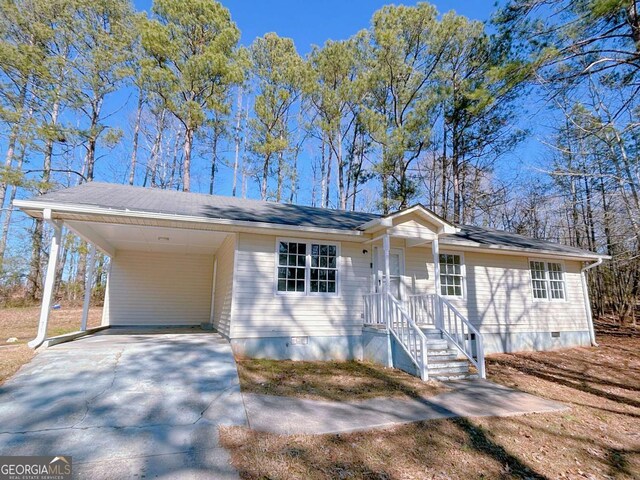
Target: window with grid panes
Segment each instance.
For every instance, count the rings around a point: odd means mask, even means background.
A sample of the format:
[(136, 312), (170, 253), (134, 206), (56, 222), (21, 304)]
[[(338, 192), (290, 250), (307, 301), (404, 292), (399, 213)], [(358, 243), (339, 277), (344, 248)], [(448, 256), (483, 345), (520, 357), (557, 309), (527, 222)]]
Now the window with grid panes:
[(336, 293), (337, 283), (337, 249), (335, 245), (315, 244), (311, 244), (310, 288), (310, 293)]
[(565, 298), (564, 283), (564, 277), (563, 273), (562, 264), (558, 263), (552, 263), (547, 263), (548, 268), (547, 273), (548, 271), (549, 282), (550, 298), (556, 300), (561, 300)]
[(565, 290), (565, 281), (562, 263), (541, 261), (535, 260), (530, 260), (530, 269), (533, 295), (535, 299), (542, 300), (564, 300), (566, 295)]
[(546, 281), (545, 262), (535, 261), (530, 261), (530, 267), (533, 295), (535, 299), (547, 299), (547, 286)]
[(277, 292), (305, 292), (306, 267), (306, 243), (290, 242), (280, 241), (278, 248), (278, 264), (277, 287)]
[(440, 254), (439, 258), (440, 268), (440, 281), (441, 295), (446, 296), (454, 296), (463, 297), (463, 281), (462, 262), (461, 255), (457, 254)]

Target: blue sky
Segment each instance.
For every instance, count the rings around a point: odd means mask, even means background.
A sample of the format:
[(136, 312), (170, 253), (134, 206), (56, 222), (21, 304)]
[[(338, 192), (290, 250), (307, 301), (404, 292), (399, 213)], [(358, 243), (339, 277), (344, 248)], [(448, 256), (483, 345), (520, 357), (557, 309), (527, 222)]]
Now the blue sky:
[[(413, 5), (419, 2), (393, 2), (377, 0), (252, 0), (227, 0), (220, 2), (230, 10), (232, 16), (242, 33), (242, 43), (247, 46), (255, 38), (269, 32), (276, 32), (280, 35), (293, 38), (301, 55), (307, 54), (312, 44), (321, 45), (328, 39), (336, 40), (345, 39), (367, 26), (374, 12), (383, 6), (390, 3)], [(487, 20), (495, 9), (494, 0), (442, 0), (431, 2), (442, 12), (453, 10), (470, 18), (481, 20)], [(150, 10), (151, 0), (135, 0), (136, 9)]]

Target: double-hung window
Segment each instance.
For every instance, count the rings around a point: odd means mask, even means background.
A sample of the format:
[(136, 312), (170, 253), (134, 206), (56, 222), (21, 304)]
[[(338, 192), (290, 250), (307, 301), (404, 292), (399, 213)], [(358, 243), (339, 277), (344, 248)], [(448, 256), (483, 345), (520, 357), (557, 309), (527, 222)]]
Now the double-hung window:
[(278, 247), (278, 257), (277, 288), (278, 292), (304, 292), (306, 280), (306, 249), (307, 245), (305, 243), (280, 241)]
[(279, 240), (277, 244), (277, 277), (276, 291), (280, 293), (317, 294), (338, 294), (338, 245), (324, 242), (310, 242)]
[(440, 254), (439, 258), (440, 270), (440, 285), (441, 295), (455, 297), (463, 297), (464, 267), (461, 254), (450, 254)]
[(530, 260), (529, 264), (532, 286), (533, 297), (537, 300), (564, 300), (566, 297), (566, 289), (564, 272), (562, 264), (557, 262), (549, 262), (541, 260)]

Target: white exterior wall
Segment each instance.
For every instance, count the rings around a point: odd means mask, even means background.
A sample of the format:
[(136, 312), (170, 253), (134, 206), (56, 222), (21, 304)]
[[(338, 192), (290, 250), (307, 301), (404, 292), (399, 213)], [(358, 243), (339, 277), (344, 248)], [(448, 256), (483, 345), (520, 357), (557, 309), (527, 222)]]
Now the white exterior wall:
[[(441, 244), (440, 249), (441, 253), (458, 253), (463, 255), (466, 273), (464, 298), (448, 298), (451, 303), (477, 327), (484, 333), (502, 334), (528, 332), (573, 331), (588, 331), (588, 323), (580, 277), (581, 262), (575, 261), (564, 261), (551, 258), (547, 261), (562, 263), (565, 271), (566, 293), (566, 301), (533, 300), (529, 267), (529, 259), (538, 257), (493, 254), (467, 251), (463, 253)], [(404, 278), (405, 289), (409, 294), (431, 293), (435, 291), (434, 286), (432, 253), (430, 247), (405, 248), (406, 274)]]
[[(239, 234), (233, 297), (232, 338), (281, 337), (300, 335), (317, 336), (360, 335), (362, 329), (363, 295), (370, 290), (370, 278), (371, 246), (340, 241), (339, 280), (339, 291), (337, 296), (321, 295), (276, 294), (275, 285), (276, 261), (276, 236), (268, 235)], [(300, 240), (323, 241), (311, 236)], [(370, 251), (363, 255), (363, 249)]]
[(216, 252), (217, 263), (216, 280), (216, 287), (214, 299), (214, 326), (219, 332), (228, 337), (231, 329), (231, 318), (233, 305), (234, 263), (235, 257), (236, 239), (236, 235), (229, 235)]
[(211, 291), (213, 271), (213, 255), (191, 255), (171, 253), (153, 253), (138, 251), (118, 251), (112, 262), (109, 280), (108, 297), (108, 325), (199, 325), (210, 321)]

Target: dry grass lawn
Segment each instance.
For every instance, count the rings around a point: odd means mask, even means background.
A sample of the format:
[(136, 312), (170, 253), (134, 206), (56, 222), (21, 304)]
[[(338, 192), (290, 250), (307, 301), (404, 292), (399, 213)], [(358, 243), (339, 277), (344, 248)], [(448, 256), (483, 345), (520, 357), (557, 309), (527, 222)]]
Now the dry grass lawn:
[(493, 478), (570, 479), (640, 479), (640, 332), (609, 329), (599, 335), (600, 348), (577, 348), (564, 351), (495, 355), (488, 358), (488, 375), (492, 381), (571, 405), (571, 411), (500, 418), (442, 420), (401, 426), (385, 430), (341, 435), (304, 436), (282, 436), (255, 432), (239, 427), (223, 428), (221, 442), (231, 453), (233, 462), (245, 479), (425, 479)]
[[(25, 344), (36, 336), (40, 310), (39, 307), (27, 307), (23, 308), (0, 308), (0, 383), (17, 371), (21, 366), (32, 358), (33, 352)], [(78, 307), (63, 308), (51, 311), (48, 332), (48, 336), (54, 336), (79, 330), (82, 309)], [(88, 327), (95, 327), (100, 325), (102, 316), (102, 307), (91, 307), (88, 322)], [(6, 343), (6, 340), (13, 337), (18, 338), (18, 343)]]
[(384, 396), (429, 397), (446, 391), (444, 384), (436, 381), (423, 382), (419, 379), (399, 370), (386, 368), (377, 365), (353, 361), (347, 362), (311, 362), (245, 359), (237, 361), (242, 392), (325, 400), (348, 401)]

